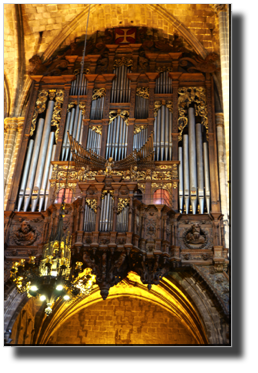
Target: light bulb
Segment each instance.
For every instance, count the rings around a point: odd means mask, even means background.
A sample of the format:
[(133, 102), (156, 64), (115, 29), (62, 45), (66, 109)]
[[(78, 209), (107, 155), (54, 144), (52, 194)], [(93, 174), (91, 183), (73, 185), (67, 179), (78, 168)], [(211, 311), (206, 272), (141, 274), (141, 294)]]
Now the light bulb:
[(33, 285), (29, 288), (31, 289), (29, 290), (36, 291), (38, 290), (37, 286)]
[(69, 295), (65, 295), (63, 298), (65, 299), (63, 300), (69, 300), (70, 299)]
[(40, 298), (41, 301), (45, 301), (46, 300), (46, 296), (45, 295), (41, 295)]
[(63, 287), (62, 285), (57, 285), (56, 290), (60, 291), (64, 288)]

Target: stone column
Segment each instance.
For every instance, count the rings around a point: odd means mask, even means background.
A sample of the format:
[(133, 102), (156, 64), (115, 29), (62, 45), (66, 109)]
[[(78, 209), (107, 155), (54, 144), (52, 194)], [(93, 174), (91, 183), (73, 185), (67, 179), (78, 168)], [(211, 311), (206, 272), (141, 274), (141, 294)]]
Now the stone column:
[(224, 216), (223, 219), (224, 230), (225, 240), (225, 245), (227, 249), (229, 246), (229, 237), (228, 214), (228, 186), (227, 181), (226, 158), (225, 149), (224, 126), (224, 117), (223, 113), (216, 113), (215, 118), (217, 133), (218, 158), (219, 174), (220, 189), (221, 211)]
[(6, 186), (6, 184), (8, 177), (13, 151), (15, 146), (15, 142), (17, 130), (17, 118), (5, 118), (4, 123), (6, 131), (5, 141), (4, 158), (4, 189)]
[(227, 171), (227, 180), (230, 181), (229, 168), (229, 143), (230, 139), (229, 132), (229, 35), (228, 22), (227, 5), (222, 4), (218, 4), (216, 9), (218, 13), (219, 27), (220, 48), (221, 70), (222, 90), (223, 102), (224, 122), (225, 144), (226, 153)]
[(10, 190), (12, 185), (12, 178), (13, 176), (16, 163), (18, 152), (22, 138), (22, 133), (24, 121), (24, 117), (15, 118), (17, 119), (17, 130), (16, 134), (15, 143), (12, 155), (9, 171), (7, 180), (5, 186), (5, 192), (4, 209), (6, 209), (6, 207)]

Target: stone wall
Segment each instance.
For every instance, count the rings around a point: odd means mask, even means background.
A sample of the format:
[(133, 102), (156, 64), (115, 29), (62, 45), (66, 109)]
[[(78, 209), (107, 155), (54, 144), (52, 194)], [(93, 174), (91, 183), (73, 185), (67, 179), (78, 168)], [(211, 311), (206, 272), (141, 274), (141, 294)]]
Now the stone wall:
[(130, 344), (134, 345), (139, 344), (196, 344), (196, 341), (189, 330), (186, 328), (178, 318), (162, 308), (152, 303), (127, 296), (124, 296), (110, 300), (102, 301), (83, 309), (70, 318), (50, 338), (48, 344), (77, 344), (81, 345), (86, 344)]

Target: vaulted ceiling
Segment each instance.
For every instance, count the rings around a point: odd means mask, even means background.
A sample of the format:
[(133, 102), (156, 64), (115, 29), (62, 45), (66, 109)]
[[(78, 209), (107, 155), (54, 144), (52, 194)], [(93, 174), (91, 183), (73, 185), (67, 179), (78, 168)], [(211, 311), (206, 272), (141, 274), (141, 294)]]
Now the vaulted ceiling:
[[(20, 116), (26, 95), (31, 83), (28, 73), (30, 69), (29, 59), (36, 54), (40, 56), (43, 61), (47, 61), (57, 49), (69, 45), (76, 37), (80, 37), (85, 34), (89, 5), (85, 4), (4, 4), (4, 73), (5, 95), (5, 116)], [(219, 39), (218, 20), (213, 8), (208, 4), (164, 4), (160, 5), (148, 4), (92, 4), (90, 10), (88, 33), (90, 35), (97, 31), (103, 31), (108, 28), (119, 27), (138, 26), (159, 29), (165, 39), (177, 32), (192, 48), (198, 54), (204, 58), (211, 52), (219, 53)]]

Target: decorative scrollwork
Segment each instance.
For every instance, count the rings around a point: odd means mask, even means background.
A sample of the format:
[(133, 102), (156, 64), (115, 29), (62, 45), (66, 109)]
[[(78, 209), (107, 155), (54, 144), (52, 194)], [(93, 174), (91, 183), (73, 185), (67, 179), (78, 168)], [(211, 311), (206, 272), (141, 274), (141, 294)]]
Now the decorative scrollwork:
[(97, 213), (97, 200), (95, 199), (86, 199), (86, 202), (89, 207), (96, 213)]
[(136, 89), (136, 95), (140, 97), (142, 97), (146, 99), (149, 99), (149, 87), (140, 87)]
[(59, 131), (59, 125), (61, 118), (61, 117), (60, 113), (62, 109), (62, 105), (64, 98), (64, 91), (62, 90), (58, 90), (56, 91), (55, 100), (55, 104), (52, 117), (51, 124), (52, 126), (56, 126), (55, 137), (55, 138), (57, 142)]
[(121, 199), (123, 198), (118, 198), (118, 205), (117, 210), (119, 214), (128, 204), (129, 204), (130, 200), (129, 198)]
[(104, 196), (109, 193), (113, 199), (114, 193), (114, 191), (112, 190), (103, 190), (101, 197), (103, 200), (104, 198)]
[(125, 110), (122, 110), (118, 109), (117, 111), (115, 110), (110, 111), (109, 114), (109, 124), (112, 123), (113, 120), (119, 116), (124, 120), (127, 126), (128, 126), (129, 111)]
[(120, 66), (124, 66), (124, 65), (128, 67), (132, 66), (133, 64), (133, 60), (129, 58), (123, 57), (120, 59), (118, 59), (114, 60), (113, 68), (120, 67)]
[(170, 112), (173, 112), (173, 102), (171, 101), (167, 101), (163, 100), (161, 101), (155, 101), (154, 104), (154, 116), (155, 118), (158, 114), (158, 112), (162, 105), (164, 105), (168, 108)]
[(86, 103), (85, 102), (81, 102), (80, 104), (79, 102), (79, 109), (82, 110), (82, 115), (84, 115), (85, 109), (86, 107)]
[(172, 178), (174, 179), (178, 179), (178, 169), (177, 164), (173, 164), (172, 169)]
[(76, 104), (77, 106), (77, 101), (73, 101), (69, 103), (68, 106), (67, 112), (69, 112)]
[(145, 191), (145, 183), (141, 184), (138, 184), (138, 188), (143, 192), (144, 195)]
[(171, 192), (171, 190), (173, 186), (172, 183), (152, 183), (151, 186), (151, 193), (154, 193), (155, 190), (160, 189), (164, 189), (168, 191), (170, 194)]
[(105, 96), (106, 94), (106, 88), (102, 88), (98, 89), (95, 89), (93, 90), (92, 101), (100, 98)]
[(98, 134), (102, 135), (102, 126), (94, 126), (92, 125), (88, 127), (90, 128), (90, 129)]
[(49, 92), (49, 99), (53, 101), (55, 97), (56, 93), (56, 89), (50, 89)]
[(204, 87), (183, 87), (178, 89), (179, 98), (178, 99), (178, 128), (179, 132), (178, 139), (180, 142), (182, 139), (182, 134), (184, 129), (188, 123), (188, 108), (191, 103), (195, 103), (195, 116), (200, 116), (202, 119), (201, 123), (203, 124), (206, 129), (206, 135), (208, 138), (208, 117), (207, 119), (208, 114), (206, 100), (206, 91)]
[(48, 98), (48, 92), (44, 90), (40, 90), (38, 96), (36, 103), (32, 120), (30, 132), (30, 136), (32, 136), (36, 128), (36, 124), (37, 118), (39, 113), (43, 113), (45, 111), (46, 107), (46, 102)]
[(147, 128), (147, 125), (135, 125), (134, 128), (134, 134), (138, 134), (139, 133), (143, 130)]

